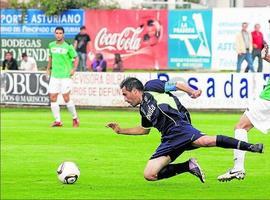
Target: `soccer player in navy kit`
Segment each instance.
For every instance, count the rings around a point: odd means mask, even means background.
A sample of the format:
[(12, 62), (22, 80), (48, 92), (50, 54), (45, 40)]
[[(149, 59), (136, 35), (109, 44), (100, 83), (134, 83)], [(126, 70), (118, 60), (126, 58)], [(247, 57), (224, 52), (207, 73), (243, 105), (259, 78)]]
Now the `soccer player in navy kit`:
[(144, 91), (155, 92), (162, 93), (166, 93), (171, 96), (174, 100), (177, 106), (179, 112), (181, 112), (184, 114), (186, 121), (188, 121), (191, 125), (191, 121), (190, 114), (187, 109), (183, 106), (177, 97), (170, 92), (173, 91), (180, 90), (185, 92), (192, 98), (196, 98), (200, 96), (202, 91), (200, 90), (195, 90), (190, 87), (186, 84), (181, 82), (176, 82), (162, 81), (159, 79), (154, 79), (146, 82), (144, 86)]
[[(134, 135), (143, 135), (149, 133), (151, 127), (157, 128), (161, 133), (161, 143), (146, 165), (144, 172), (145, 179), (149, 181), (154, 181), (174, 176), (185, 172), (189, 172), (199, 178), (203, 183), (205, 180), (204, 175), (197, 161), (193, 158), (183, 163), (171, 164), (175, 159), (185, 151), (201, 147), (211, 147), (216, 146), (224, 148), (229, 148), (238, 149), (246, 151), (262, 153), (263, 149), (263, 144), (251, 144), (229, 137), (221, 135), (213, 136), (208, 136), (203, 134), (192, 126), (187, 119), (185, 113), (179, 110), (179, 106), (174, 97), (168, 92), (176, 89), (176, 84), (168, 84), (164, 83), (164, 93), (157, 89), (154, 93), (152, 87), (151, 91), (147, 91), (147, 83), (145, 88), (142, 83), (136, 78), (129, 77), (122, 81), (120, 85), (121, 90), (126, 102), (130, 104), (134, 107), (140, 104), (141, 126), (130, 128), (122, 128), (116, 123), (110, 123), (106, 125), (113, 129), (117, 134)], [(190, 92), (186, 91), (191, 95), (197, 96), (199, 92), (191, 90)]]

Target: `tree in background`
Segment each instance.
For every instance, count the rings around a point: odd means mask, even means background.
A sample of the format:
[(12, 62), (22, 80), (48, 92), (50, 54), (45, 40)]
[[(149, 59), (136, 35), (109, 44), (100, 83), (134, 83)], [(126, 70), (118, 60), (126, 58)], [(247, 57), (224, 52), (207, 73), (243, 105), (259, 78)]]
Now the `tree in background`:
[(20, 2), (17, 1), (19, 0), (11, 0), (10, 3), (9, 8), (21, 9), (26, 12), (27, 9), (39, 9), (44, 11), (46, 15), (56, 15), (60, 14), (64, 11), (70, 9), (84, 9), (88, 8), (93, 9), (114, 9), (119, 8), (119, 4), (113, 0), (108, 1), (100, 0), (32, 0)]

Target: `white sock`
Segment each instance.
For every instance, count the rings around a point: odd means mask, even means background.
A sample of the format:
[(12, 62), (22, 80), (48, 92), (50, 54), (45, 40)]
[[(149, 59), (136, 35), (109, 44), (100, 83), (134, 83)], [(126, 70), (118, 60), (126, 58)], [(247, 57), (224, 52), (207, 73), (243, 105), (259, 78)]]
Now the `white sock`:
[[(233, 169), (234, 171), (245, 170), (244, 168), (244, 164), (245, 156), (246, 151), (238, 150), (235, 149), (234, 152), (234, 167)], [(241, 140), (247, 142), (248, 142), (247, 131), (244, 129), (236, 129), (235, 132), (235, 139)]]
[(51, 102), (51, 110), (55, 119), (56, 122), (60, 122), (61, 121), (60, 114), (60, 108), (58, 103), (56, 102)]
[(73, 119), (76, 119), (77, 118), (77, 114), (75, 106), (73, 102), (72, 101), (71, 99), (68, 103), (66, 103), (67, 108), (68, 110), (72, 115)]

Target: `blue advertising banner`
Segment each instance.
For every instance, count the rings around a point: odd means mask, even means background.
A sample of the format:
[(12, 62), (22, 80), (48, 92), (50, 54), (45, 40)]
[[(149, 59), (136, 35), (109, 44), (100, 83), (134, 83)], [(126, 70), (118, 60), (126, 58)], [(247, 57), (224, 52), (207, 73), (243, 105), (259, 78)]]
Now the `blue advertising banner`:
[(169, 36), (168, 43), (168, 65), (170, 69), (187, 69), (210, 68), (211, 66), (211, 38), (212, 16), (212, 10), (192, 10), (182, 11), (172, 10), (169, 11), (168, 24), (168, 32)]
[(63, 26), (65, 30), (65, 37), (68, 38), (74, 37), (80, 30), (80, 28), (84, 23), (84, 11), (80, 9), (69, 10), (64, 12), (60, 15), (46, 16), (44, 12), (40, 10), (35, 9), (31, 9), (27, 10), (25, 15), (22, 17), (22, 11), (13, 9), (1, 9), (1, 38), (16, 38), (21, 37), (30, 38), (47, 38), (52, 37), (52, 35), (56, 26)]

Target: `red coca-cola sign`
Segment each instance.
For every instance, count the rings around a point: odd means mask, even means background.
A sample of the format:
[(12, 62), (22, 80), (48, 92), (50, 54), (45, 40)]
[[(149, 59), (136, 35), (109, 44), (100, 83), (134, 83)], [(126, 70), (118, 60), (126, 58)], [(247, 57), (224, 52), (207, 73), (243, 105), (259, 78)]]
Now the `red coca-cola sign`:
[(85, 17), (87, 31), (90, 36), (93, 49), (92, 50), (93, 53), (102, 53), (108, 64), (108, 68), (112, 68), (114, 61), (114, 53), (120, 53), (123, 61), (124, 68), (135, 69), (163, 69), (167, 68), (167, 53), (168, 55), (167, 46), (167, 10), (149, 10), (145, 11), (141, 10), (86, 10)]
[(140, 36), (139, 36), (143, 29), (139, 28), (128, 27), (124, 29), (119, 33), (109, 33), (108, 29), (106, 28), (102, 28), (97, 34), (95, 38), (94, 43), (95, 50), (100, 51), (106, 50), (115, 51), (124, 51), (134, 51), (139, 50), (139, 49), (141, 45), (141, 40)]

